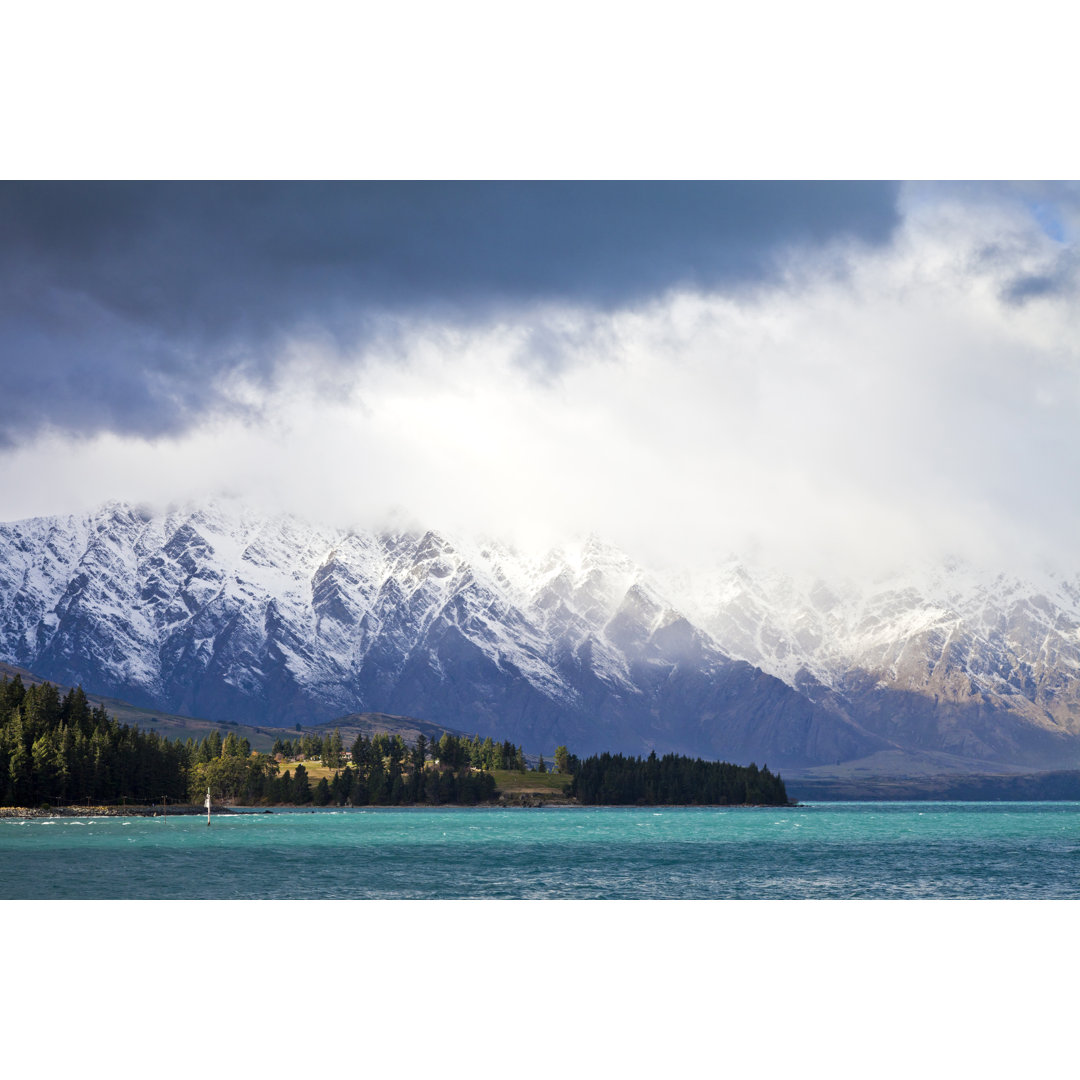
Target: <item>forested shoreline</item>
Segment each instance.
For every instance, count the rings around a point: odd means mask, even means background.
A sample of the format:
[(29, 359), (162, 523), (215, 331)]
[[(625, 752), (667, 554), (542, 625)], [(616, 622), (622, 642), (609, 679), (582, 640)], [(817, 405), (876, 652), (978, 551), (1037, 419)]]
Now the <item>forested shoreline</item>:
[[(399, 735), (376, 734), (370, 740), (361, 734), (354, 742), (346, 762), (339, 732), (324, 737), (304, 736), (320, 744), (311, 756), (336, 771), (312, 784), (304, 760), (277, 762), (277, 755), (231, 753), (223, 743), (221, 755), (214, 756), (212, 743), (207, 754), (200, 745), (191, 773), (190, 787), (194, 796), (208, 787), (221, 799), (246, 805), (387, 806), (426, 804), (473, 805), (496, 798), (495, 780), (490, 771), (470, 763), (478, 741), (447, 735), (430, 745), (422, 734), (411, 749)], [(520, 756), (520, 748), (505, 744), (513, 757)]]
[(584, 805), (787, 805), (789, 801), (782, 779), (764, 767), (735, 765), (724, 762), (712, 762), (671, 754), (658, 758), (654, 751), (647, 759), (607, 753), (590, 757), (578, 763), (568, 794)]
[[(527, 772), (524, 749), (510, 742), (444, 734), (436, 743), (421, 734), (411, 746), (399, 735), (358, 736), (347, 751), (338, 730), (325, 736), (309, 732), (276, 742), (270, 754), (253, 752), (247, 739), (214, 730), (201, 740), (173, 740), (117, 722), (101, 705), (93, 709), (80, 686), (63, 695), (49, 682), (26, 687), (18, 676), (0, 681), (0, 806), (35, 808), (54, 806), (201, 803), (208, 788), (214, 802), (254, 806), (351, 806), (474, 805), (498, 798), (495, 771)], [(647, 760), (604, 754), (580, 760), (560, 745), (554, 755), (554, 770), (569, 777), (568, 796), (583, 804), (787, 804), (783, 782), (765, 769), (652, 754)], [(308, 764), (316, 760), (331, 774), (311, 783)], [(541, 756), (537, 773), (548, 769)]]
[[(399, 735), (358, 736), (347, 753), (339, 732), (323, 736), (308, 732), (277, 743), (270, 754), (253, 752), (247, 739), (214, 730), (201, 740), (174, 741), (110, 719), (103, 706), (92, 707), (80, 686), (62, 696), (50, 682), (25, 687), (18, 675), (0, 680), (0, 806), (34, 808), (43, 806), (201, 803), (208, 787), (215, 802), (260, 806), (290, 805), (341, 806), (439, 804), (473, 805), (497, 798), (493, 769), (526, 771), (524, 749), (512, 743), (444, 735), (430, 744), (422, 734), (411, 748)], [(305, 759), (335, 770), (332, 777), (310, 783)]]
[(25, 688), (19, 676), (0, 681), (0, 804), (7, 806), (71, 805), (84, 802), (111, 803), (127, 798), (134, 802), (188, 801), (187, 754), (183, 745), (123, 724), (108, 716), (103, 706), (92, 708), (80, 686), (61, 697), (56, 686), (46, 682)]

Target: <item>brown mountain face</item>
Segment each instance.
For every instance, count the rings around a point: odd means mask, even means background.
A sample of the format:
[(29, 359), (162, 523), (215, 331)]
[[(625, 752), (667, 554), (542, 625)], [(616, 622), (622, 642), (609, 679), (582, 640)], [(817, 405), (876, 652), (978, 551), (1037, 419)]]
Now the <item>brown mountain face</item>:
[(718, 633), (728, 632), (733, 651), (771, 669), (795, 671), (789, 680), (818, 704), (846, 717), (900, 749), (939, 752), (985, 762), (1045, 768), (1070, 767), (1080, 762), (1080, 606), (1071, 583), (1054, 583), (1041, 589), (999, 576), (988, 583), (957, 575), (941, 577), (929, 587), (889, 586), (864, 594), (819, 585), (800, 594), (787, 583), (770, 591), (745, 575), (728, 596), (728, 606), (705, 624)]

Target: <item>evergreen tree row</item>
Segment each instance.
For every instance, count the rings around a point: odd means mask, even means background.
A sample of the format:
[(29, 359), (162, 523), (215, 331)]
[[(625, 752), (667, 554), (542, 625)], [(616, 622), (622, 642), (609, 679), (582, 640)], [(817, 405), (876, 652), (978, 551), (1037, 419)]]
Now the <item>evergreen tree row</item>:
[(466, 767), (456, 771), (429, 763), (419, 768), (411, 763), (391, 763), (385, 760), (366, 769), (347, 766), (330, 779), (322, 778), (312, 788), (303, 764), (297, 764), (294, 776), (288, 771), (268, 784), (266, 801), (298, 805), (381, 806), (458, 804), (471, 805), (492, 800), (496, 797), (495, 779), (491, 773)]
[(486, 771), (503, 770), (525, 772), (527, 767), (523, 748), (509, 741), (495, 742), (489, 737), (482, 740), (476, 735), (470, 737), (444, 733), (439, 740), (430, 742), (421, 733), (411, 751), (400, 735), (390, 735), (379, 733), (368, 739), (361, 733), (351, 747), (353, 765), (362, 770), (377, 760), (387, 759), (391, 764), (409, 761), (415, 767), (421, 767), (428, 760), (454, 770), (469, 768)]
[(102, 705), (92, 709), (81, 687), (71, 690), (61, 699), (58, 689), (48, 682), (26, 688), (17, 674), (14, 679), (0, 681), (0, 804), (10, 806), (69, 805), (88, 801), (97, 804), (116, 802), (124, 798), (149, 804), (167, 798), (177, 801), (186, 800), (188, 752), (183, 745), (110, 719)]
[(707, 761), (671, 754), (659, 758), (653, 751), (647, 759), (607, 753), (595, 755), (577, 763), (568, 794), (589, 805), (787, 805), (789, 800), (782, 779), (765, 768)]

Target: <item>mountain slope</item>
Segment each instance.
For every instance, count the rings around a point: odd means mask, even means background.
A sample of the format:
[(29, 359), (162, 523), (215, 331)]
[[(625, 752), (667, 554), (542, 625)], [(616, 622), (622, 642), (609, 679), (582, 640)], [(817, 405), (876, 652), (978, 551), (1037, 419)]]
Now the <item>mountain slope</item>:
[(156, 515), (124, 504), (110, 504), (90, 515), (36, 519), (0, 526), (0, 656), (63, 683), (77, 683), (145, 707), (267, 726), (327, 721), (344, 714), (377, 710), (521, 742), (542, 750), (563, 742), (578, 751), (659, 749), (793, 767), (870, 753), (888, 744), (831, 708), (820, 706), (784, 682), (726, 655), (710, 635), (691, 623), (624, 554), (593, 538), (534, 561), (496, 544), (454, 542), (434, 532), (376, 534), (335, 530), (218, 503)]
[(969, 758), (1049, 767), (1080, 762), (1080, 594), (1075, 583), (1044, 575), (1041, 580), (1026, 580), (958, 565), (885, 578), (866, 588), (813, 581), (800, 584), (780, 575), (755, 574), (734, 562), (716, 572), (688, 603), (702, 625), (732, 653), (779, 675), (823, 707), (857, 719), (861, 727), (910, 750), (942, 752)]
[[(212, 731), (220, 730), (223, 723), (239, 738), (246, 738), (254, 750), (268, 752), (277, 739), (293, 739), (296, 735), (295, 727), (279, 728), (241, 724), (231, 721), (216, 721), (140, 708), (122, 700), (89, 693), (87, 697), (92, 707), (103, 706), (109, 716), (122, 724), (134, 725), (145, 731), (153, 731), (171, 740), (202, 739)], [(310, 729), (324, 735), (338, 729), (348, 747), (361, 732), (368, 737), (376, 733), (399, 734), (411, 745), (421, 733), (430, 741), (437, 741), (445, 733), (467, 738), (470, 734), (409, 717), (372, 712), (338, 717)], [(26, 686), (39, 684), (48, 680), (23, 668), (0, 662), (0, 679), (11, 679), (18, 675)], [(57, 689), (64, 695), (72, 688), (60, 684)]]
[(882, 579), (868, 586), (796, 580), (731, 561), (708, 574), (659, 579), (595, 536), (532, 558), (496, 543), (458, 540), (433, 532), (344, 531), (220, 502), (158, 514), (115, 503), (89, 514), (0, 524), (0, 659), (144, 708), (270, 727), (325, 722), (346, 714), (379, 711), (522, 743), (531, 749), (670, 751), (802, 769), (867, 759), (896, 762), (903, 754), (1043, 768), (1080, 765), (1080, 586), (1047, 575), (1036, 582), (954, 566)]

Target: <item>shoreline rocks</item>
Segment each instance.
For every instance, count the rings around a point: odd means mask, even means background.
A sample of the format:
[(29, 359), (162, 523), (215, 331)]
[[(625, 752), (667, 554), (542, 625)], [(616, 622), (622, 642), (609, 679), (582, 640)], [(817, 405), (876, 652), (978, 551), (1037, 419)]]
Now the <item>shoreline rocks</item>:
[[(78, 806), (30, 808), (24, 807), (0, 807), (0, 818), (102, 817), (123, 817), (138, 816), (142, 817), (165, 816), (192, 816), (205, 814), (205, 806), (195, 805), (172, 805), (165, 809), (160, 805), (95, 806)], [(211, 811), (213, 815), (234, 813), (230, 808), (222, 806), (213, 806)]]

